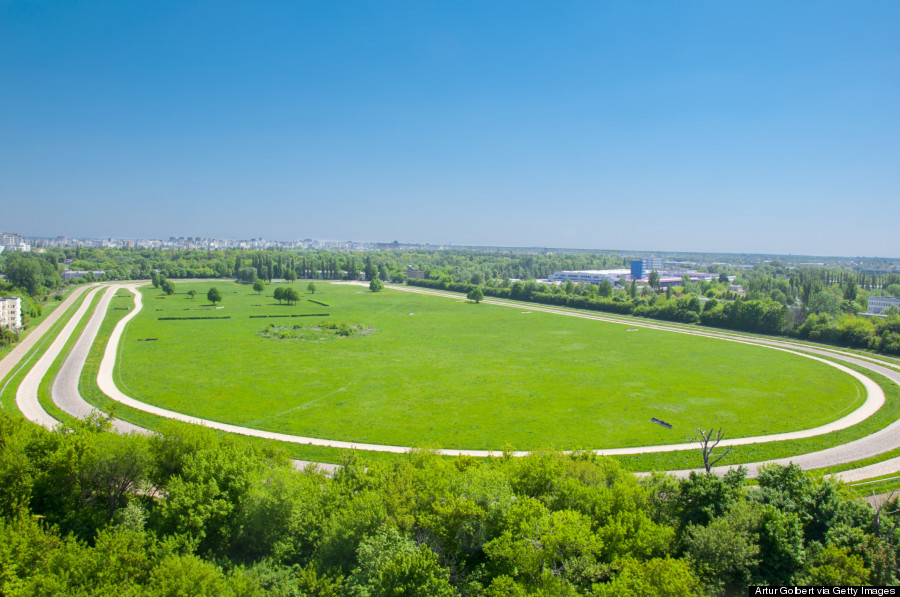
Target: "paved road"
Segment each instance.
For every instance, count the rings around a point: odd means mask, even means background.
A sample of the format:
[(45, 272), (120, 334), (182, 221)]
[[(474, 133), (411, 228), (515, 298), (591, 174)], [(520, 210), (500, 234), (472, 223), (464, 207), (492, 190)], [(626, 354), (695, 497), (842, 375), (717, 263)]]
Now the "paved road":
[[(252, 429), (193, 417), (146, 404), (126, 395), (117, 388), (112, 378), (117, 349), (124, 327), (141, 309), (140, 295), (136, 290), (137, 283), (111, 287), (94, 317), (101, 321), (112, 294), (119, 287), (124, 286), (133, 292), (135, 308), (116, 326), (105, 350), (97, 380), (99, 388), (111, 398), (139, 410), (229, 432), (289, 442), (341, 448), (352, 448), (400, 453), (408, 451), (408, 447), (356, 443), (289, 435)], [(702, 331), (627, 319), (602, 316), (503, 301), (485, 301), (504, 306), (625, 324), (634, 327), (643, 327), (710, 337), (745, 343), (765, 345), (773, 349), (799, 354), (793, 349), (798, 348), (855, 363), (880, 373), (900, 384), (900, 372), (889, 366), (876, 365), (872, 360), (858, 355), (850, 356), (835, 350), (811, 348), (786, 341), (742, 337), (734, 334)], [(900, 446), (900, 420), (879, 432), (851, 443), (822, 451), (768, 462), (745, 465), (753, 473), (760, 466), (774, 462), (783, 463), (794, 462), (806, 468), (816, 468), (866, 458)], [(872, 414), (884, 402), (884, 396), (877, 384), (853, 371), (829, 362), (862, 380), (869, 390), (869, 396), (864, 406), (839, 421), (811, 430), (753, 438), (732, 439), (728, 444), (735, 445), (804, 437), (833, 431), (853, 424)], [(72, 400), (72, 382), (80, 373), (84, 360), (77, 356), (69, 356), (72, 363), (66, 374), (68, 381), (57, 381), (61, 391), (59, 404), (66, 410), (80, 411), (85, 406)], [(697, 449), (697, 444), (674, 444), (669, 446), (657, 446), (630, 449), (598, 450), (601, 454), (620, 454), (691, 449)], [(99, 323), (95, 326), (89, 324), (78, 344), (90, 347), (99, 328)], [(487, 456), (496, 453), (474, 450), (441, 450), (448, 455), (466, 454), (477, 456)], [(391, 287), (399, 290), (443, 296), (459, 300), (459, 295), (399, 287)], [(849, 471), (838, 476), (850, 480), (853, 473)], [(892, 466), (882, 463), (875, 470), (881, 471)], [(61, 335), (68, 337), (76, 325)], [(691, 471), (673, 471), (679, 475), (686, 475)], [(62, 390), (64, 383), (68, 385), (68, 390)], [(876, 474), (883, 474), (894, 471), (887, 470)], [(528, 452), (517, 452), (517, 456)]]

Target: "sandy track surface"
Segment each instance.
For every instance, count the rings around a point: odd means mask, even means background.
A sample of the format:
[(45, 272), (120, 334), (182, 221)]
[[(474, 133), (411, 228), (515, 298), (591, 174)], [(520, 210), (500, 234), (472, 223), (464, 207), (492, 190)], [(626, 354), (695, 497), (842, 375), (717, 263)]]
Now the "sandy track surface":
[[(51, 395), (53, 402), (65, 412), (77, 418), (84, 418), (96, 410), (93, 406), (86, 402), (80, 394), (78, 386), (80, 377), (92, 345), (106, 314), (112, 298), (119, 289), (115, 285), (107, 288), (77, 342), (63, 364), (52, 386)], [(114, 419), (110, 422), (118, 433), (149, 433), (147, 429), (119, 419)]]
[(49, 348), (38, 359), (18, 387), (16, 394), (16, 403), (18, 408), (26, 418), (49, 429), (53, 429), (59, 422), (45, 411), (38, 400), (38, 389), (41, 382), (60, 353), (89, 308), (94, 296), (101, 288), (96, 287), (90, 290), (76, 311), (53, 341)]

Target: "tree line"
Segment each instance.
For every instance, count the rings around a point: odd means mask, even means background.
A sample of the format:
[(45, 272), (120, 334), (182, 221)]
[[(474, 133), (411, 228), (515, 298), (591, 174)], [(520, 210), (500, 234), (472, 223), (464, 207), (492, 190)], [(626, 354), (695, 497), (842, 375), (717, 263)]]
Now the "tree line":
[(744, 595), (749, 584), (896, 584), (899, 535), (896, 501), (876, 507), (851, 497), (840, 482), (810, 476), (795, 466), (772, 466), (762, 471), (755, 486), (747, 486), (740, 468), (725, 475), (695, 474), (680, 480), (662, 473), (638, 479), (613, 460), (584, 453), (539, 452), (523, 458), (445, 458), (424, 450), (388, 459), (370, 459), (350, 451), (331, 478), (310, 468), (297, 471), (281, 451), (241, 439), (224, 438), (207, 429), (169, 421), (158, 434), (121, 436), (108, 432), (108, 422), (98, 417), (52, 432), (0, 413), (0, 595), (98, 594), (149, 595), (438, 595), (485, 596), (516, 595)]
[[(342, 279), (402, 283), (407, 281), (407, 265), (423, 272), (425, 280), (411, 279), (411, 284), (467, 293), (479, 286), (485, 296), (515, 299), (770, 334), (778, 334), (891, 353), (900, 353), (900, 325), (894, 317), (872, 320), (856, 315), (865, 310), (869, 295), (900, 296), (900, 273), (798, 265), (775, 260), (760, 261), (751, 267), (714, 264), (698, 267), (719, 275), (711, 282), (692, 282), (685, 278), (679, 287), (661, 292), (658, 271), (645, 287), (614, 287), (610, 284), (559, 286), (536, 283), (556, 271), (624, 267), (629, 258), (611, 253), (545, 254), (499, 251), (445, 250), (436, 251), (412, 250), (349, 252), (318, 250), (203, 250), (157, 251), (114, 249), (51, 249), (42, 255), (3, 254), (2, 265), (8, 280), (28, 297), (44, 297), (60, 285), (59, 268), (71, 258), (70, 268), (107, 269), (102, 279), (162, 279), (192, 277), (232, 277), (247, 285), (279, 279)], [(39, 311), (40, 300), (28, 300), (26, 313)], [(733, 285), (744, 287), (742, 295), (728, 289)]]
[[(775, 279), (770, 276), (746, 274), (733, 282), (744, 282), (750, 290), (743, 296), (729, 289), (733, 285), (725, 275), (710, 282), (692, 282), (685, 276), (681, 285), (662, 290), (651, 286), (654, 278), (651, 272), (651, 278), (639, 293), (636, 282), (615, 288), (607, 279), (598, 285), (568, 283), (564, 285), (542, 284), (535, 281), (488, 281), (480, 285), (456, 281), (449, 274), (436, 279), (409, 279), (406, 284), (468, 294), (477, 288), (486, 296), (627, 315), (750, 332), (793, 337), (857, 348), (869, 349), (900, 355), (900, 313), (894, 312), (883, 318), (870, 318), (857, 315), (868, 294), (849, 280), (827, 287), (817, 277), (807, 277), (801, 285), (793, 288), (786, 279)], [(900, 295), (900, 286), (892, 285), (881, 291)]]

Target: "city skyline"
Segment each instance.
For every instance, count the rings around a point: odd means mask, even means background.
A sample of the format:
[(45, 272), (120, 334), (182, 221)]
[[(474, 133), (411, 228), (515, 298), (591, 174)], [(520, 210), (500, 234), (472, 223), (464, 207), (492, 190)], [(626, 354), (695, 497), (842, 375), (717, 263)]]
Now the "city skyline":
[[(570, 247), (495, 245), (471, 245), (422, 241), (371, 239), (333, 239), (301, 238), (283, 239), (256, 237), (219, 238), (206, 236), (185, 236), (157, 235), (149, 237), (124, 237), (115, 235), (99, 237), (81, 237), (64, 235), (31, 236), (0, 231), (0, 253), (4, 249), (5, 239), (14, 238), (28, 246), (27, 250), (51, 248), (73, 248), (80, 247), (148, 249), (153, 250), (186, 249), (218, 250), (237, 249), (250, 249), (263, 250), (270, 249), (305, 250), (312, 249), (354, 251), (385, 250), (448, 250), (459, 249), (463, 250), (538, 253), (562, 253), (573, 252), (618, 254), (622, 256), (648, 256), (661, 255), (679, 258), (691, 255), (786, 258), (792, 259), (805, 258), (837, 259), (842, 262), (860, 260), (859, 263), (876, 261), (897, 262), (900, 258), (889, 255), (821, 255), (796, 253), (735, 253), (719, 251), (683, 251), (634, 247), (598, 247), (584, 248)], [(809, 263), (805, 265), (825, 266), (825, 263)], [(21, 250), (13, 246), (6, 246), (10, 251)]]
[(636, 247), (669, 252), (897, 256), (896, 222), (900, 220), (900, 41), (894, 33), (900, 7), (887, 1), (860, 5), (828, 3), (645, 6), (573, 2), (561, 5), (403, 3), (327, 5), (212, 3), (63, 4), (10, 2), (0, 6), (0, 197), (4, 204), (3, 228), (30, 236), (154, 238), (174, 236), (357, 239), (430, 243), (437, 245), (591, 249)]

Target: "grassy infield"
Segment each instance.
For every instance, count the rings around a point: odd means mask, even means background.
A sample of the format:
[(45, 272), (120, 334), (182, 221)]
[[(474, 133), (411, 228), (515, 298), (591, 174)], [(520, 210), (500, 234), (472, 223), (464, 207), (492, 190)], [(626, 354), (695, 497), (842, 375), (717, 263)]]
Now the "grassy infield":
[[(168, 297), (151, 288), (144, 288), (144, 312), (129, 325), (120, 352), (123, 358), (117, 382), (127, 392), (150, 403), (215, 420), (309, 436), (399, 445), (484, 449), (591, 448), (687, 441), (695, 425), (721, 425), (731, 437), (806, 428), (840, 417), (860, 404), (859, 385), (847, 376), (815, 362), (767, 349), (649, 330), (629, 332), (626, 326), (461, 302), (394, 291), (372, 294), (359, 287), (328, 285), (294, 306), (279, 305), (269, 296), (258, 296), (248, 288), (225, 282), (214, 283), (223, 292), (223, 309), (213, 310), (203, 298), (211, 283), (177, 284), (178, 294)], [(732, 451), (729, 463), (748, 462), (818, 450), (867, 435), (900, 417), (900, 388), (869, 373), (885, 389), (889, 402), (878, 414), (851, 429), (806, 440), (742, 446)], [(131, 310), (131, 294), (121, 290), (112, 302), (82, 376), (80, 391), (90, 403), (140, 425), (157, 429), (159, 418), (115, 404), (100, 394), (94, 381), (105, 342), (116, 322)], [(305, 342), (264, 338), (259, 333), (266, 324), (312, 326), (323, 320), (375, 327), (370, 336)], [(621, 457), (623, 464), (631, 470), (672, 469), (698, 466), (698, 454), (689, 452)], [(284, 448), (295, 458), (339, 463), (341, 450), (290, 444)], [(330, 317), (252, 318), (248, 315), (324, 313)], [(232, 319), (157, 321), (158, 317), (227, 316)], [(674, 424), (673, 431), (649, 424), (652, 415)], [(49, 407), (49, 380), (41, 388), (42, 403)], [(193, 302), (185, 293), (192, 287), (199, 293)], [(15, 393), (8, 389), (1, 398), (8, 404)], [(47, 378), (52, 378), (63, 360), (60, 356)], [(367, 457), (388, 458), (392, 455), (366, 452)], [(310, 302), (308, 298), (329, 304), (328, 308)], [(50, 404), (54, 416), (64, 416)]]

